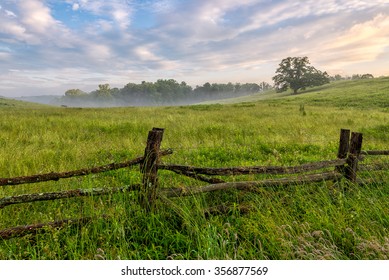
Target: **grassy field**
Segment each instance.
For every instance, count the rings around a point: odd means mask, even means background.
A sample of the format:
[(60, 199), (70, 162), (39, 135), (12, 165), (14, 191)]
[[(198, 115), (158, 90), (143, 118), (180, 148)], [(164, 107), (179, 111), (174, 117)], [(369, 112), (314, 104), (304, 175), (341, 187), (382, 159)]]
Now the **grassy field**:
[[(284, 188), (265, 188), (256, 194), (233, 191), (206, 194), (192, 198), (177, 198), (159, 200), (155, 214), (146, 214), (137, 203), (136, 194), (128, 193), (113, 194), (105, 197), (91, 197), (14, 205), (0, 209), (0, 229), (29, 224), (72, 218), (107, 215), (107, 219), (96, 219), (82, 227), (68, 226), (62, 229), (48, 229), (45, 233), (0, 241), (0, 259), (389, 259), (389, 171), (363, 174), (367, 178), (374, 178), (375, 182), (367, 185), (351, 185), (346, 182), (300, 185)], [(0, 99), (0, 178), (72, 170), (128, 160), (143, 154), (148, 131), (153, 127), (166, 128), (161, 148), (173, 148), (174, 154), (163, 158), (163, 162), (209, 167), (267, 165), (293, 165), (336, 158), (340, 128), (347, 128), (364, 134), (363, 149), (389, 149), (389, 77), (369, 80), (338, 82), (312, 89), (297, 95), (270, 92), (237, 99), (221, 101), (217, 104), (175, 107), (89, 109), (48, 107)], [(83, 188), (122, 186), (140, 182), (138, 167), (113, 172), (38, 184), (0, 187), (0, 197), (20, 194)], [(205, 184), (160, 170), (160, 187), (187, 186), (200, 186)], [(226, 203), (232, 208), (228, 214), (205, 216), (203, 209)], [(238, 204), (250, 207), (250, 213), (239, 213)], [(380, 160), (389, 165), (387, 156), (368, 160)], [(263, 178), (260, 176), (245, 176), (244, 180)], [(229, 177), (229, 181), (240, 180), (244, 177)]]

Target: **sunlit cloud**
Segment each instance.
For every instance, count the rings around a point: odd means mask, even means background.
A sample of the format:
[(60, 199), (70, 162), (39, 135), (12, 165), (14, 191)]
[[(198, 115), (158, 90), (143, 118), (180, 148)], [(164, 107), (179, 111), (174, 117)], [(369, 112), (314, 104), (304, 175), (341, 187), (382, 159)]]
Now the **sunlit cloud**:
[(152, 46), (139, 46), (134, 49), (134, 52), (140, 60), (145, 61), (158, 61), (162, 59), (152, 52)]
[(379, 14), (371, 20), (356, 24), (336, 37), (336, 40), (323, 44), (322, 49), (326, 55), (323, 60), (326, 61), (329, 67), (339, 67), (343, 65), (354, 63), (368, 62), (376, 60), (379, 56), (389, 49), (389, 15)]

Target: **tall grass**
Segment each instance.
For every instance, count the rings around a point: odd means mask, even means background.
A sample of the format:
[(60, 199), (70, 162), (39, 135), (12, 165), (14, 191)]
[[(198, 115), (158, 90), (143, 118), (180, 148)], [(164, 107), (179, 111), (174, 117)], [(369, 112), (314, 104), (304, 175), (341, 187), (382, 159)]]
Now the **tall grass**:
[[(298, 185), (285, 188), (263, 188), (257, 194), (233, 191), (204, 194), (191, 198), (164, 198), (159, 200), (156, 213), (147, 214), (138, 206), (136, 193), (120, 193), (102, 197), (91, 197), (13, 205), (0, 210), (0, 229), (21, 225), (88, 216), (100, 217), (84, 226), (69, 225), (62, 229), (48, 228), (45, 233), (0, 241), (0, 259), (389, 259), (389, 201), (388, 171), (374, 173), (360, 173), (365, 177), (374, 179), (373, 183), (366, 185), (351, 185), (345, 182)], [(163, 162), (201, 166), (293, 165), (319, 160), (332, 159), (336, 157), (340, 127), (364, 133), (363, 149), (388, 149), (388, 113), (371, 99), (372, 109), (361, 109), (369, 104), (349, 108), (329, 102), (327, 106), (315, 106), (309, 93), (284, 99), (226, 105), (202, 105), (181, 107), (89, 109), (40, 107), (28, 109), (15, 106), (3, 106), (0, 118), (0, 178), (71, 170), (127, 160), (143, 154), (148, 131), (153, 127), (162, 127), (166, 129), (161, 148), (173, 148), (175, 154), (163, 158)], [(0, 187), (0, 197), (33, 192), (56, 191), (69, 189), (120, 186), (140, 182), (139, 170), (135, 167), (102, 174), (37, 184)], [(199, 182), (160, 170), (160, 187), (201, 186)], [(203, 210), (221, 204), (229, 206), (229, 213), (206, 215)], [(338, 89), (329, 87), (323, 94), (331, 94)], [(250, 209), (248, 213), (240, 211), (240, 205)], [(241, 180), (230, 176), (227, 180)], [(380, 158), (370, 158), (371, 162)]]

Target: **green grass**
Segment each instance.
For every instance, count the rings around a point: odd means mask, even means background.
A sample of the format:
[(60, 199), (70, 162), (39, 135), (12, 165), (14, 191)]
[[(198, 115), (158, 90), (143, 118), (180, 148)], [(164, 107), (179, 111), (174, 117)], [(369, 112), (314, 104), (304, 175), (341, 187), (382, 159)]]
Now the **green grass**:
[(337, 81), (317, 87), (309, 88), (304, 91), (299, 91), (297, 95), (293, 95), (291, 91), (281, 93), (277, 93), (273, 90), (248, 96), (215, 101), (211, 103), (229, 104), (236, 103), (249, 103), (266, 100), (271, 103), (280, 104), (298, 105), (303, 104), (309, 105), (342, 108), (347, 108), (377, 110), (388, 112), (389, 108), (389, 77), (382, 77), (373, 79)]
[[(68, 226), (62, 229), (48, 229), (46, 233), (0, 241), (0, 259), (389, 259), (389, 253), (389, 184), (389, 171), (360, 174), (374, 179), (374, 183), (360, 186), (351, 185), (346, 182), (291, 186), (286, 188), (265, 188), (256, 194), (233, 191), (211, 193), (191, 198), (176, 198), (159, 200), (155, 214), (147, 214), (138, 206), (136, 194), (123, 193), (100, 197), (93, 197), (13, 205), (0, 210), (0, 229), (23, 225), (70, 218), (107, 215), (107, 219), (96, 219), (84, 226)], [(143, 154), (148, 131), (153, 127), (166, 128), (161, 148), (173, 148), (174, 154), (163, 158), (163, 162), (201, 166), (295, 165), (320, 160), (335, 159), (340, 127), (364, 133), (363, 149), (389, 149), (389, 116), (387, 108), (389, 79), (380, 78), (375, 80), (339, 82), (312, 89), (298, 95), (269, 93), (248, 97), (242, 103), (222, 104), (205, 104), (193, 106), (146, 108), (85, 109), (59, 108), (2, 100), (0, 120), (0, 178), (72, 170), (127, 160)], [(120, 186), (140, 182), (138, 167), (107, 173), (38, 184), (0, 187), (0, 197), (20, 194), (81, 188)], [(199, 186), (204, 184), (160, 170), (160, 187)], [(228, 204), (232, 210), (226, 214), (205, 216), (203, 209), (221, 204)], [(226, 180), (258, 179), (264, 176), (227, 177)], [(239, 212), (239, 205), (250, 207), (251, 211), (246, 214)], [(365, 161), (383, 161), (389, 163), (384, 157), (375, 157)]]

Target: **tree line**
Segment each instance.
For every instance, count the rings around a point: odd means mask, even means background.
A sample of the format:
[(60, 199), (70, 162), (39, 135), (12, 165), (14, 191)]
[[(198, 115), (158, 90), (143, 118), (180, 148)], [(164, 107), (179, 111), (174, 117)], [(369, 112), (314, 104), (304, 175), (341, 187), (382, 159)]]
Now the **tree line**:
[(371, 74), (367, 73), (365, 74), (354, 74), (350, 76), (341, 76), (340, 74), (336, 74), (336, 75), (330, 77), (331, 81), (348, 80), (356, 80), (367, 79), (371, 79), (375, 77)]
[(228, 98), (252, 94), (272, 89), (272, 86), (266, 82), (261, 82), (260, 84), (252, 83), (236, 83), (234, 84), (230, 82), (225, 84), (221, 83), (212, 83), (207, 82), (201, 86), (192, 87), (183, 81), (179, 82), (173, 79), (160, 79), (155, 82), (128, 83), (122, 88), (113, 88), (108, 84), (100, 84), (97, 89), (88, 93), (78, 89), (70, 89), (65, 92), (65, 96), (61, 97), (61, 103), (68, 105), (75, 105), (79, 102), (88, 103), (108, 103), (116, 105), (132, 105), (136, 106), (147, 105), (159, 105), (186, 104), (197, 103), (202, 101)]

